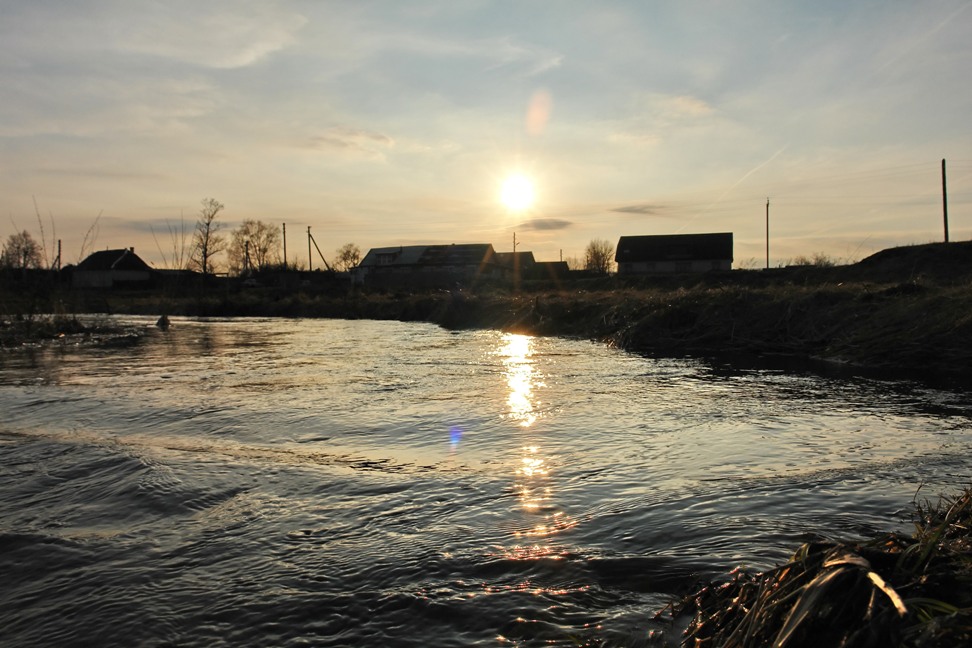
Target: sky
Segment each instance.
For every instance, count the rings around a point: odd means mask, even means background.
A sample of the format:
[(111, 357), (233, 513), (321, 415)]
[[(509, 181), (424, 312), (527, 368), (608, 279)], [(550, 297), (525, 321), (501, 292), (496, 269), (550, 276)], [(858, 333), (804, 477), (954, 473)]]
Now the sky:
[[(219, 218), (227, 233), (248, 218), (287, 226), (288, 261), (307, 263), (307, 227), (328, 260), (347, 242), (362, 248), (449, 243), (491, 243), (499, 251), (528, 251), (544, 262), (581, 257), (589, 241), (631, 235), (733, 232), (735, 267), (765, 266), (768, 211), (770, 266), (819, 253), (849, 263), (886, 247), (943, 241), (942, 160), (946, 159), (950, 240), (972, 239), (972, 2), (952, 0), (897, 1), (684, 0), (623, 2), (442, 0), (333, 2), (324, 0), (0, 0), (0, 240), (25, 229), (44, 242), (48, 257), (60, 239), (65, 266), (98, 249), (131, 247), (155, 267), (170, 266), (207, 197), (226, 205)], [(516, 172), (530, 179), (536, 200), (517, 210), (500, 201), (503, 181)]]

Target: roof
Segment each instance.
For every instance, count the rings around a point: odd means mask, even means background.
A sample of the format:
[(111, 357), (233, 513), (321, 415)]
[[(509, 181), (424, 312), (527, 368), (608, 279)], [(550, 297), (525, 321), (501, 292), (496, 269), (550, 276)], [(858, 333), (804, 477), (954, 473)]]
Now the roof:
[(358, 267), (364, 267), (380, 265), (414, 265), (424, 252), (427, 246), (397, 246), (393, 247), (371, 248), (358, 265)]
[(490, 262), (494, 256), (492, 244), (453, 244), (451, 245), (402, 246), (370, 249), (358, 266), (363, 267), (383, 265), (411, 266), (415, 265), (432, 266), (463, 266), (480, 265), (485, 262)]
[(134, 253), (134, 248), (125, 248), (121, 249), (107, 250), (94, 252), (78, 264), (76, 268), (77, 271), (149, 271), (153, 269)]
[(532, 251), (524, 251), (522, 252), (496, 252), (493, 256), (493, 262), (502, 266), (512, 268), (516, 267), (523, 268), (533, 266), (536, 262)]
[(644, 236), (623, 236), (619, 239), (615, 259), (617, 263), (655, 261), (687, 261), (720, 259), (733, 260), (733, 233), (708, 233), (703, 234), (650, 235)]
[(477, 265), (490, 261), (494, 253), (491, 244), (453, 244), (451, 245), (438, 245), (428, 246), (419, 260), (419, 264), (427, 265), (462, 266)]

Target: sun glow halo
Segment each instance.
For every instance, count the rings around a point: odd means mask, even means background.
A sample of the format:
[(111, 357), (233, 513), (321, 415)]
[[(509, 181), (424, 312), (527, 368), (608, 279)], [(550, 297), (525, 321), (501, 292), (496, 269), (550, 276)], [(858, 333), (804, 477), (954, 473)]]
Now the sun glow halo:
[(522, 174), (512, 174), (505, 179), (502, 184), (500, 197), (503, 204), (509, 209), (515, 211), (521, 211), (528, 208), (533, 204), (535, 197), (533, 185), (530, 179), (526, 176)]

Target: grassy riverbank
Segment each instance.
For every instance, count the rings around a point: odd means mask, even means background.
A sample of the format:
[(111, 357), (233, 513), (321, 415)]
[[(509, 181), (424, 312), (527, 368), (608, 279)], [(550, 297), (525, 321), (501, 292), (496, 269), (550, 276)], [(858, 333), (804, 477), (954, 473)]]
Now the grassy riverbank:
[(223, 316), (238, 315), (390, 319), (433, 322), (449, 328), (490, 328), (542, 335), (570, 336), (601, 340), (629, 350), (662, 356), (747, 356), (753, 358), (784, 357), (893, 372), (910, 377), (972, 382), (972, 242), (893, 248), (849, 266), (796, 268), (626, 280), (616, 277), (575, 280), (560, 284), (524, 285), (517, 292), (498, 287), (470, 291), (380, 292), (350, 289), (340, 293), (278, 293), (271, 288), (211, 294), (205, 298), (172, 300), (161, 298), (121, 301), (111, 304), (116, 311)]
[(324, 290), (287, 291), (270, 287), (246, 288), (234, 283), (192, 294), (87, 292), (58, 296), (57, 312), (100, 312), (211, 316), (262, 316), (390, 319), (433, 322), (449, 328), (490, 328), (542, 335), (570, 336), (601, 340), (624, 349), (661, 356), (722, 356), (758, 358), (793, 358), (840, 366), (874, 369), (917, 378), (972, 383), (972, 242), (891, 248), (850, 266), (808, 267), (671, 277), (576, 279), (557, 284), (525, 284), (515, 291), (507, 287), (481, 286), (471, 290), (405, 292), (356, 289), (344, 284)]

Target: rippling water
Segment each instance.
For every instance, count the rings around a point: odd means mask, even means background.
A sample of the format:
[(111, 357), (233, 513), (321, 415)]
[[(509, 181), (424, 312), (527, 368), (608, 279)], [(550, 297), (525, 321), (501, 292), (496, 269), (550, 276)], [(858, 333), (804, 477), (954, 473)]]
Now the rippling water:
[(969, 484), (972, 401), (967, 393), (938, 391), (907, 383), (715, 368), (700, 361), (654, 360), (586, 342), (482, 332), (451, 332), (429, 325), (360, 321), (269, 320), (177, 321), (167, 333), (153, 329), (135, 345), (101, 348), (58, 347), (0, 355), (0, 643), (13, 646), (574, 646), (590, 641), (623, 646), (647, 645), (653, 614), (675, 594), (739, 566), (761, 570), (784, 560), (811, 532), (841, 539), (908, 527), (909, 506), (918, 486), (928, 498)]

